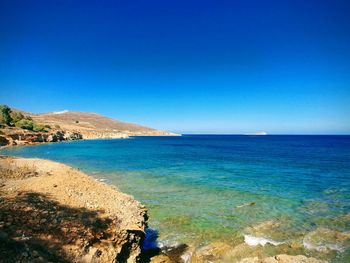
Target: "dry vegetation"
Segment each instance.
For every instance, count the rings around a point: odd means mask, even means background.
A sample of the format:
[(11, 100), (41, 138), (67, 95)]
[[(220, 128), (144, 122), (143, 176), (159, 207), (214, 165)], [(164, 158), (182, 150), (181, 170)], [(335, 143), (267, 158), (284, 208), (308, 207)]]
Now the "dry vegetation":
[(169, 133), (135, 124), (123, 122), (116, 120), (94, 113), (79, 112), (67, 111), (57, 113), (50, 113), (31, 115), (34, 120), (41, 123), (45, 123), (53, 127), (57, 125), (64, 130), (68, 130), (80, 132), (84, 135), (88, 135), (95, 132), (96, 133), (115, 134), (119, 133), (129, 135), (169, 135)]

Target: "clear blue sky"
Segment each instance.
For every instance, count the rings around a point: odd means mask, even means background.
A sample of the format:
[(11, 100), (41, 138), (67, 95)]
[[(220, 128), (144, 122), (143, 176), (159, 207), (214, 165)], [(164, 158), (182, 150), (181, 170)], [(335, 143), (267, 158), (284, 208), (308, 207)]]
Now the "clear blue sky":
[(262, 131), (273, 133), (350, 133), (350, 1), (291, 0), (277, 1), (246, 0), (238, 1), (182, 1), (178, 0), (112, 1), (30, 1), (0, 0), (0, 103), (37, 113), (67, 109), (72, 110), (97, 112), (114, 118), (178, 132), (191, 133), (244, 133)]

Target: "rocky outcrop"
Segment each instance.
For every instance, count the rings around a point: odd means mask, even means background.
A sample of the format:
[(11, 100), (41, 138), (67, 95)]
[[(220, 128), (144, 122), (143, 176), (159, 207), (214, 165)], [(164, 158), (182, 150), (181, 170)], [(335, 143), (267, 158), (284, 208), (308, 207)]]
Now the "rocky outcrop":
[(12, 111), (18, 112), (26, 116), (33, 123), (40, 125), (41, 129), (33, 129), (40, 132), (19, 128), (17, 127), (27, 127), (19, 125), (1, 125), (0, 130), (0, 147), (11, 145), (22, 145), (47, 142), (56, 142), (69, 140), (92, 139), (103, 139), (126, 138), (133, 136), (178, 136), (176, 134), (131, 123), (127, 123), (112, 119), (95, 113), (63, 111), (41, 114), (32, 114), (17, 110)]
[(64, 140), (79, 140), (83, 139), (83, 135), (81, 133), (75, 132), (68, 132), (70, 131), (64, 133)]
[(0, 146), (5, 146), (9, 144), (9, 140), (4, 136), (0, 135)]
[(14, 262), (136, 262), (140, 261), (141, 244), (145, 236), (144, 232), (147, 225), (147, 212), (144, 206), (130, 196), (120, 192), (115, 188), (99, 182), (88, 176), (72, 168), (62, 164), (46, 160), (4, 157), (0, 157), (0, 258), (12, 258)]
[(0, 146), (4, 146), (11, 145), (9, 146), (18, 145), (25, 145), (38, 143), (49, 142), (56, 142), (72, 140), (79, 140), (84, 138), (81, 133), (75, 132), (55, 130), (48, 132), (34, 132), (21, 129), (13, 128), (3, 129), (2, 135), (0, 135)]

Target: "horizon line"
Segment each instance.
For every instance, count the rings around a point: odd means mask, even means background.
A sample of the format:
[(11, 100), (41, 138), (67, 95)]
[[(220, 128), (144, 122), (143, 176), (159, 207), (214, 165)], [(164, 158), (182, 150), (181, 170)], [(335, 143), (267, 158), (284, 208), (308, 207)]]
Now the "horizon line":
[(317, 134), (308, 134), (298, 133), (294, 134), (282, 133), (275, 133), (260, 135), (262, 134), (253, 134), (235, 133), (178, 133), (181, 135), (205, 135), (209, 136), (211, 135), (234, 136), (257, 136), (261, 137), (268, 136), (350, 136), (350, 133), (342, 134), (327, 133)]

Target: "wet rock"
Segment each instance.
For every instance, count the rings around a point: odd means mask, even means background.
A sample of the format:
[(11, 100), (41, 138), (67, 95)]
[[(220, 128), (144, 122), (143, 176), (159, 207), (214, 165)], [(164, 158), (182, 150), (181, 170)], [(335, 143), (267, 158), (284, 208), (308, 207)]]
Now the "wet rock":
[(256, 205), (256, 202), (246, 202), (248, 203), (244, 203), (236, 206), (235, 208), (240, 208), (248, 206), (252, 206)]
[(305, 248), (311, 250), (315, 250), (319, 252), (327, 253), (332, 250), (342, 252), (345, 248), (345, 244), (350, 238), (350, 232), (342, 232), (325, 228), (317, 228), (317, 229), (309, 233), (305, 236), (303, 240), (303, 244)]
[(221, 259), (217, 262), (236, 262), (240, 260), (241, 259), (253, 257), (257, 256), (262, 254), (264, 250), (264, 246), (258, 246), (254, 247), (250, 246), (245, 243), (242, 243), (232, 248), (226, 248), (228, 249), (221, 254)]
[(176, 262), (180, 262), (181, 260), (181, 256), (185, 253), (188, 248), (189, 247), (185, 244), (178, 244), (180, 245), (172, 246), (166, 246), (162, 248), (161, 249), (162, 253), (167, 256), (173, 261)]
[(157, 255), (159, 256), (152, 257), (150, 261), (150, 263), (175, 263), (175, 262), (171, 260), (168, 256), (164, 255)]
[(233, 248), (231, 246), (225, 243), (221, 242), (215, 242), (213, 243), (208, 245), (201, 248), (194, 252), (194, 253), (191, 259), (191, 263), (199, 263), (203, 262), (216, 261), (222, 259), (228, 251), (229, 251)]
[(301, 244), (297, 242), (291, 242), (289, 246), (291, 247), (289, 248), (296, 249), (301, 249), (303, 247), (302, 244)]
[(252, 226), (245, 229), (245, 231), (250, 233), (252, 234), (267, 233), (279, 227), (280, 225), (280, 223), (272, 220), (268, 220), (266, 221), (258, 222), (258, 223)]

